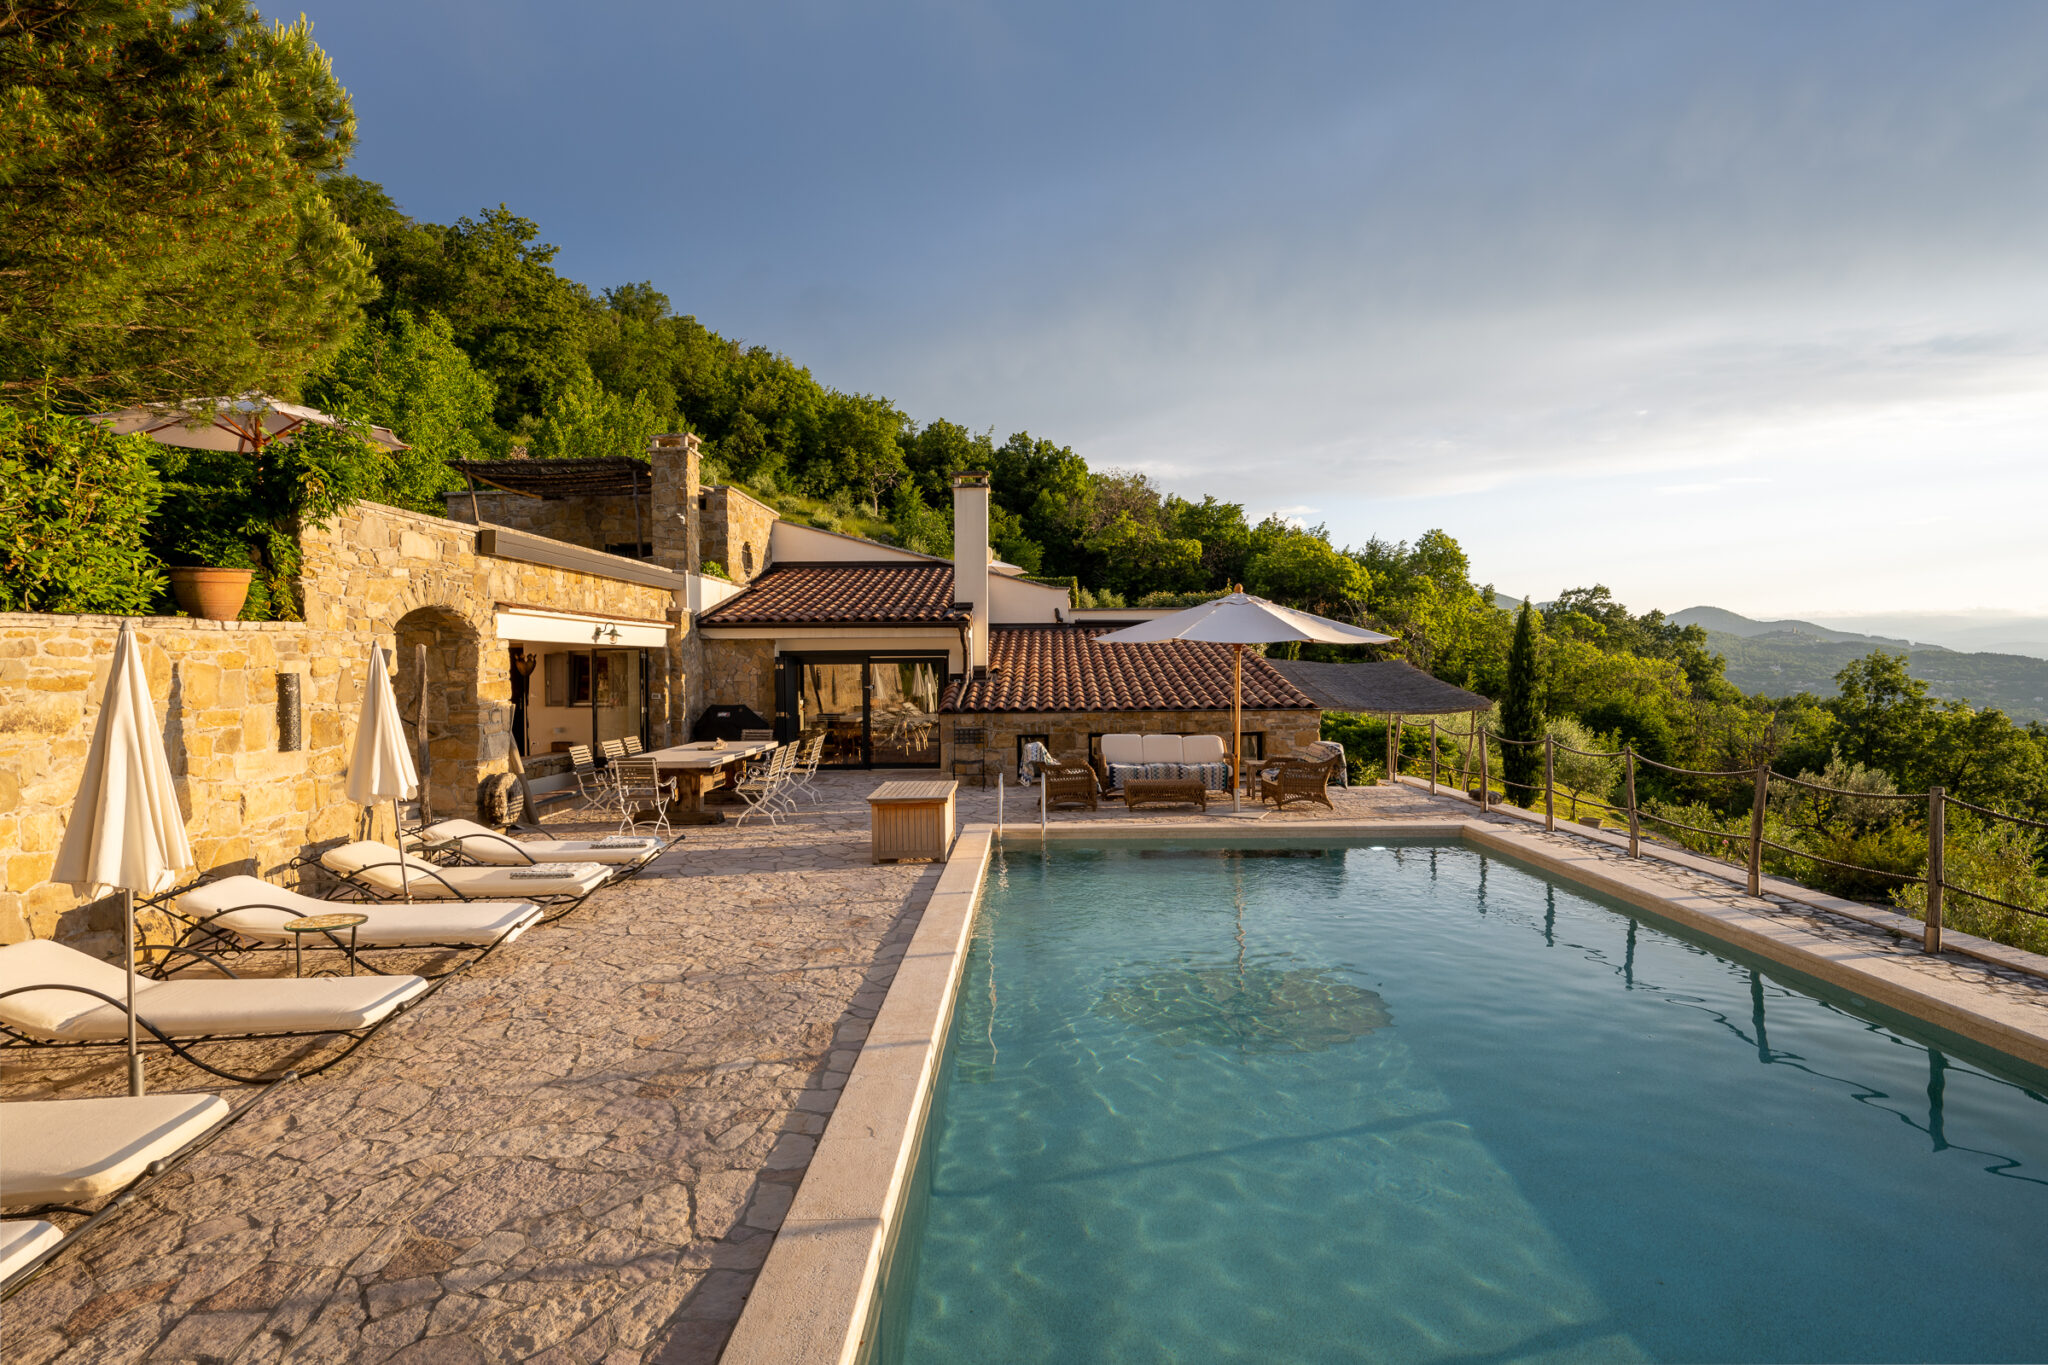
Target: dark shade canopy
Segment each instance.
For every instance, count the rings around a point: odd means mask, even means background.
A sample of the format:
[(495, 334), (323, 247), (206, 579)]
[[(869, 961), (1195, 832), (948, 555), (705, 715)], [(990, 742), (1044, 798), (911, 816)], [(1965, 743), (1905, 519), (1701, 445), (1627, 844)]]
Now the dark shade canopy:
[(515, 459), (484, 461), (448, 460), (451, 470), (472, 477), (481, 487), (524, 494), (548, 500), (560, 500), (587, 496), (651, 494), (652, 482), (648, 463), (625, 456), (581, 459)]
[(1359, 713), (1422, 715), (1466, 713), (1489, 708), (1493, 703), (1483, 696), (1437, 679), (1400, 660), (1357, 663), (1337, 663), (1271, 660), (1267, 664), (1326, 710)]

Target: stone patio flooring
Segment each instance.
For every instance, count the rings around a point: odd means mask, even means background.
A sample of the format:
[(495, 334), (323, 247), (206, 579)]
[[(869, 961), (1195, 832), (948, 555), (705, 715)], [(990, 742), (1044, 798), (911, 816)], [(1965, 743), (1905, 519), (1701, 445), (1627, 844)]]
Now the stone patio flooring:
[[(328, 1073), (275, 1091), (261, 1108), (16, 1296), (0, 1321), (0, 1356), (23, 1365), (51, 1361), (713, 1361), (731, 1331), (932, 886), (935, 867), (870, 865), (863, 797), (879, 775), (821, 775), (822, 801), (780, 825), (702, 827), (648, 873), (495, 954)], [(1297, 808), (1244, 826), (1262, 833), (1334, 820), (1471, 818), (1471, 805), (1408, 788), (1338, 790), (1335, 812)], [(121, 1061), (107, 1052), (89, 1064), (38, 1056), (6, 1066), (0, 1096), (121, 1094)], [(156, 1055), (149, 1064), (152, 1090), (219, 1088), (202, 1073)], [(2048, 994), (1975, 964), (1943, 961), (1928, 970), (1980, 975), (1993, 991)], [(995, 791), (962, 792), (961, 822), (994, 819)], [(1226, 817), (1160, 809), (1145, 820), (1215, 823)], [(1737, 890), (1675, 868), (1671, 877), (1718, 896)], [(1037, 819), (1030, 798), (1007, 803), (1010, 820)], [(1056, 819), (1130, 820), (1120, 809)], [(1832, 932), (1876, 932), (1821, 916)]]

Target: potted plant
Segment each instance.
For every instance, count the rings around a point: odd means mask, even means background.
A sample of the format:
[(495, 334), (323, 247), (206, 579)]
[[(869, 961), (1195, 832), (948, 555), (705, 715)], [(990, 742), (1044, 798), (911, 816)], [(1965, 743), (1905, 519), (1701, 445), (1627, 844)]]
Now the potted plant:
[(169, 551), (167, 570), (172, 594), (179, 609), (192, 616), (213, 620), (238, 620), (247, 601), (256, 566), (245, 538), (203, 528), (188, 528)]

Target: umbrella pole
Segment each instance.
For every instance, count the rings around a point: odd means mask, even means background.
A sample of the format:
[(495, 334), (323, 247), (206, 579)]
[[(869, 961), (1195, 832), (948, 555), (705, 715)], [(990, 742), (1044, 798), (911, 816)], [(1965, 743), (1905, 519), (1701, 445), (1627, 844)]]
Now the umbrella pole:
[(1233, 813), (1241, 812), (1241, 798), (1243, 782), (1241, 705), (1242, 685), (1242, 660), (1244, 645), (1234, 643), (1233, 707), (1232, 768)]
[(392, 805), (394, 820), (394, 841), (400, 853), (401, 882), (404, 900), (410, 902), (408, 854), (404, 847), (398, 800), (393, 796)]
[(146, 1092), (142, 1060), (139, 1051), (136, 997), (137, 985), (135, 962), (136, 944), (133, 892), (123, 887), (120, 892), (123, 909), (126, 956), (127, 1000), (127, 1043), (129, 1094), (138, 1098)]

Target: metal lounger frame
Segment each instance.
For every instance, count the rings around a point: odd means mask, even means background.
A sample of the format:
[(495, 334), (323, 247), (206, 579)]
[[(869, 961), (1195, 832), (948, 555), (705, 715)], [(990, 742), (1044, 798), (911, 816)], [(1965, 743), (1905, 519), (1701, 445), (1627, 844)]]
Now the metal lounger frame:
[[(225, 879), (203, 874), (182, 885), (136, 903), (137, 911), (152, 907), (185, 927), (181, 938), (166, 951), (198, 953), (210, 940), (212, 957), (291, 949), (210, 924), (213, 919), (247, 909), (271, 909), (295, 918), (309, 917), (308, 912), (280, 904), (261, 903), (241, 904), (195, 917), (177, 905), (177, 898), (198, 887)], [(504, 935), (487, 944), (434, 942), (399, 945), (357, 945), (352, 952), (359, 965), (373, 975), (418, 975), (433, 981), (486, 959), (507, 941)], [(441, 972), (387, 972), (362, 958), (364, 954), (389, 952), (459, 952), (473, 955)], [(349, 945), (343, 941), (344, 929), (320, 932), (320, 942), (300, 944), (305, 952), (351, 952)], [(143, 969), (157, 979), (164, 979), (164, 964), (153, 964)], [(144, 942), (145, 962), (158, 949)]]
[[(243, 1084), (280, 1079), (282, 1074), (316, 1075), (346, 1059), (384, 1027), (427, 1000), (464, 968), (458, 968), (431, 981), (423, 993), (401, 1004), (376, 1022), (357, 1030), (300, 1030), (173, 1037), (138, 1016), (137, 1025), (150, 1037), (137, 1040), (144, 1045), (161, 1045), (188, 1063), (212, 1075)], [(264, 1074), (248, 1075), (215, 1067), (192, 1053), (192, 1047), (209, 1043), (340, 1036), (353, 1040), (339, 1054), (308, 1069), (292, 1068), (279, 1075)], [(60, 1049), (79, 1050), (127, 1047), (126, 1039), (100, 1040), (46, 1040), (35, 1038), (4, 1022), (0, 1022), (0, 1054), (11, 1049)], [(25, 985), (0, 992), (0, 998), (37, 990), (61, 990), (85, 994), (125, 1012), (126, 1002), (91, 988), (63, 983)], [(204, 952), (188, 948), (171, 950), (206, 962), (231, 979), (240, 979), (233, 971)]]
[(42, 1273), (60, 1255), (106, 1221), (110, 1220), (148, 1189), (178, 1169), (220, 1137), (285, 1082), (299, 1080), (298, 1072), (289, 1072), (277, 1080), (263, 1084), (258, 1093), (230, 1111), (224, 1119), (198, 1135), (172, 1155), (151, 1163), (140, 1175), (107, 1198), (96, 1211), (70, 1205), (45, 1205), (17, 1211), (21, 1216), (40, 1217), (65, 1213), (85, 1216), (85, 1221), (63, 1235), (62, 1239), (0, 1283), (0, 1302), (4, 1302)]
[[(464, 840), (488, 837), (520, 852), (527, 866), (547, 865), (523, 851), (519, 841), (497, 832), (482, 834), (467, 834), (443, 844), (429, 847), (429, 854), (446, 866), (506, 866), (484, 863), (468, 854), (461, 845)], [(657, 861), (685, 841), (686, 835), (675, 834), (650, 857), (630, 865), (600, 864), (615, 869), (605, 886), (617, 885), (638, 876)]]

